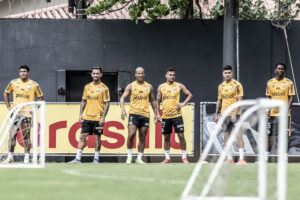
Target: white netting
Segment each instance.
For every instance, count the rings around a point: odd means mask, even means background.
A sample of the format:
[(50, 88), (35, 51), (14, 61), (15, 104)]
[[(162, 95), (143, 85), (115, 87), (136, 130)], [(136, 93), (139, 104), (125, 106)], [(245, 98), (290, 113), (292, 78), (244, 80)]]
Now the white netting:
[[(33, 102), (22, 104), (16, 106), (8, 113), (6, 117), (2, 123), (0, 131), (0, 167), (44, 167), (45, 161), (45, 147), (44, 143), (45, 127), (45, 102), (39, 101), (41, 102)], [(13, 157), (13, 161), (12, 159), (8, 162), (8, 152), (14, 152)], [(28, 153), (29, 151), (29, 163), (26, 163), (25, 158), (25, 152)]]

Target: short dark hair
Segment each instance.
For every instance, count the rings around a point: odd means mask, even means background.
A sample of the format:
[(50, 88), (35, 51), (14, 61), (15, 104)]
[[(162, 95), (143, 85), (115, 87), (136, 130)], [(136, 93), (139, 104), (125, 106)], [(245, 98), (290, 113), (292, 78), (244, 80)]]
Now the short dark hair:
[(99, 66), (95, 66), (94, 67), (93, 66), (91, 70), (92, 72), (95, 68), (95, 70), (100, 70), (101, 74), (102, 72), (102, 68)]
[(169, 68), (171, 67), (167, 68), (167, 69), (166, 73), (171, 72), (175, 72), (177, 71), (173, 68)]
[(20, 70), (21, 69), (26, 69), (29, 73), (29, 67), (26, 65), (21, 65), (19, 68), (19, 72)]
[(279, 66), (277, 65), (281, 65), (285, 68), (283, 69), (286, 70), (286, 65), (283, 63), (278, 63), (275, 65), (275, 69)]
[(231, 70), (232, 72), (232, 66), (228, 65), (227, 65), (223, 67), (223, 71), (227, 70)]

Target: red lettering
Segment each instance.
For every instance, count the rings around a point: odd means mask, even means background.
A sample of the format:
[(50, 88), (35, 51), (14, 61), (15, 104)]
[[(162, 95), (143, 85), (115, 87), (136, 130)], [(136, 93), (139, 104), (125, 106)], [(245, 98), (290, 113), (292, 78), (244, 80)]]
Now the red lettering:
[(57, 130), (64, 128), (68, 127), (67, 126), (67, 121), (60, 121), (55, 123), (54, 123), (49, 126), (49, 148), (56, 148), (56, 134)]
[(119, 130), (124, 130), (124, 128), (123, 124), (117, 121), (108, 121), (110, 122), (106, 122), (104, 126), (104, 135), (110, 138), (112, 138), (118, 140), (114, 143), (111, 143), (106, 140), (102, 140), (102, 143), (103, 147), (110, 149), (115, 149), (119, 148), (123, 146), (125, 142), (125, 137), (121, 134), (109, 130), (110, 127), (114, 127), (118, 129)]
[(176, 142), (175, 134), (176, 135), (177, 135), (174, 130), (174, 128), (172, 128), (172, 132), (170, 140), (171, 144), (171, 148), (177, 149), (181, 149), (180, 146), (180, 144)]
[[(17, 134), (17, 135), (16, 139), (20, 146), (24, 147), (24, 142), (23, 131), (23, 127), (21, 126)], [(40, 144), (40, 125), (38, 122), (38, 147)], [(32, 138), (31, 140), (31, 149), (32, 147)], [(31, 126), (32, 128), (32, 125)]]
[(76, 122), (78, 123), (73, 124), (69, 131), (69, 136), (68, 134), (70, 144), (75, 148), (78, 148), (78, 141), (76, 139), (76, 132), (79, 131), (77, 130), (81, 128), (81, 126), (80, 122)]

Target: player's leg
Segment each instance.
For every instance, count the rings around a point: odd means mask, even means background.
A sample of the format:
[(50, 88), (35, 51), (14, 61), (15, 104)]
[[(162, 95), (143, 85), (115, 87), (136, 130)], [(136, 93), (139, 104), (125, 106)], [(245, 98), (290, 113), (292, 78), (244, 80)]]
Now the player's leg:
[(31, 122), (31, 118), (25, 117), (22, 121), (22, 132), (24, 143), (24, 148), (25, 154), (24, 159), (24, 163), (27, 164), (30, 162), (30, 157), (29, 159), (30, 153), (31, 142), (30, 137)]
[(171, 162), (170, 157), (170, 145), (171, 147), (170, 141), (172, 130), (172, 123), (171, 119), (162, 119), (162, 133), (164, 137), (164, 151), (165, 157), (164, 161), (161, 162), (164, 163), (169, 163)]
[[(232, 131), (233, 123), (231, 121), (231, 116), (226, 116), (226, 117), (222, 126), (222, 130), (224, 138), (224, 144), (226, 145), (227, 142), (230, 135), (231, 129)], [(227, 153), (227, 161), (225, 163), (231, 164), (234, 163), (231, 151), (231, 148)]]
[[(243, 132), (242, 128), (241, 127), (238, 133), (236, 139), (237, 137), (237, 141), (239, 150), (239, 156), (240, 154), (239, 160), (237, 164), (238, 165), (247, 165), (247, 163), (244, 158), (244, 147)], [(238, 121), (240, 117), (238, 115), (237, 117), (237, 121)]]
[(83, 150), (86, 144), (86, 140), (89, 134), (93, 134), (93, 124), (90, 122), (92, 121), (84, 120), (82, 124), (82, 128), (79, 140), (77, 152), (75, 159), (69, 162), (70, 163), (81, 163), (81, 159)]
[(98, 121), (95, 121), (94, 124), (94, 131), (95, 147), (95, 152), (94, 156), (93, 163), (99, 163), (99, 157), (101, 146), (101, 136), (103, 133), (103, 129), (98, 129), (96, 128), (100, 126), (99, 125)]
[(138, 155), (136, 161), (136, 163), (140, 164), (145, 163), (142, 161), (142, 157), (144, 150), (146, 141), (146, 136), (148, 131), (149, 123), (149, 118), (143, 116), (139, 116), (139, 134), (138, 151)]
[(134, 143), (134, 139), (136, 134), (137, 129), (139, 126), (139, 120), (137, 119), (137, 115), (130, 114), (129, 116), (128, 127), (127, 147), (127, 148), (128, 153), (126, 163), (128, 163), (128, 164), (132, 162), (132, 151)]
[(175, 131), (176, 132), (179, 139), (180, 145), (182, 152), (182, 162), (185, 163), (189, 163), (187, 159), (186, 145), (186, 141), (184, 135), (184, 126), (182, 117), (181, 116), (173, 119), (172, 119)]

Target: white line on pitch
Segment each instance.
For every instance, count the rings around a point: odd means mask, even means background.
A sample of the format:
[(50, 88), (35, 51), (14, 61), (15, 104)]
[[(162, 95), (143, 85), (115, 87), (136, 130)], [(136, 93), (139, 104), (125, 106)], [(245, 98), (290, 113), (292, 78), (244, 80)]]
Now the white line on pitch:
[(84, 177), (95, 178), (99, 179), (116, 180), (120, 180), (129, 181), (127, 180), (146, 182), (158, 182), (172, 184), (186, 184), (186, 181), (182, 180), (171, 180), (159, 179), (157, 180), (153, 178), (142, 177), (144, 178), (132, 177), (118, 176), (99, 174), (93, 174), (83, 173), (73, 170), (63, 170), (62, 172), (67, 174), (70, 175)]

